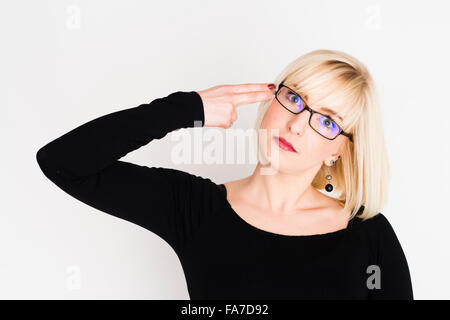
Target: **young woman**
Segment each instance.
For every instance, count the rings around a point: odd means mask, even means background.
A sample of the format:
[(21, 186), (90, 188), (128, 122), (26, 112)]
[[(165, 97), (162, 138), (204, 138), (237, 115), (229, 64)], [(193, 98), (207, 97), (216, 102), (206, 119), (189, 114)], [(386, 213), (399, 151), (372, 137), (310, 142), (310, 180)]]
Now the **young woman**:
[[(383, 132), (382, 119), (374, 82), (366, 67), (350, 55), (333, 50), (316, 50), (300, 57), (287, 66), (275, 82), (277, 90), (267, 84), (220, 85), (201, 91), (178, 91), (145, 104), (111, 113), (85, 123), (43, 146), (37, 153), (37, 160), (45, 176), (70, 195), (94, 208), (144, 227), (164, 239), (176, 252), (184, 270), (191, 299), (414, 299), (408, 265), (402, 248), (391, 225), (380, 210), (387, 198), (389, 174), (389, 167)], [(237, 117), (237, 107), (261, 101), (255, 128), (266, 132), (265, 138), (258, 139), (258, 163), (252, 176), (218, 185), (209, 179), (171, 168), (141, 166), (118, 159), (176, 129), (194, 127), (194, 121), (201, 121), (201, 126), (229, 128)], [(339, 196), (328, 195), (332, 190), (339, 191)]]

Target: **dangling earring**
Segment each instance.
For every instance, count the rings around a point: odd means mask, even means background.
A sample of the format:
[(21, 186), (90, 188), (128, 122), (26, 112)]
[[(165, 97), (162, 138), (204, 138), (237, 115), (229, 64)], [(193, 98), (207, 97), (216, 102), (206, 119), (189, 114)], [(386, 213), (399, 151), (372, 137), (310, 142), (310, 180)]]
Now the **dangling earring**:
[[(328, 181), (328, 182), (325, 187), (325, 189), (327, 192), (331, 192), (333, 190), (333, 186), (330, 183), (330, 181), (332, 177), (330, 173), (329, 165), (328, 167), (327, 165), (328, 169), (328, 176), (327, 174), (326, 178)], [(334, 163), (334, 161), (332, 161), (331, 164), (332, 166)]]
[[(330, 173), (330, 166), (328, 166), (328, 173), (326, 177), (326, 178), (328, 182), (325, 187), (325, 189), (327, 192), (331, 192), (333, 190), (333, 186), (330, 183), (330, 179), (331, 181), (332, 177)], [(331, 161), (331, 165), (334, 165), (335, 161)], [(342, 157), (340, 156), (337, 158), (339, 159)]]

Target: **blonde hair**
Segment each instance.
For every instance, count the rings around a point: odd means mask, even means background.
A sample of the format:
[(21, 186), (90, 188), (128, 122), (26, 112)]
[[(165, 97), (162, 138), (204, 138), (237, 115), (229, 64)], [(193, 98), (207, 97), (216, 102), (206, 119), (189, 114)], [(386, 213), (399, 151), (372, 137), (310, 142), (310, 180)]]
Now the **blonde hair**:
[[(384, 136), (384, 131), (378, 93), (373, 79), (365, 65), (350, 55), (340, 51), (332, 50), (314, 50), (298, 58), (289, 64), (280, 74), (274, 82), (277, 86), (282, 82), (302, 95), (307, 96), (317, 93), (323, 94), (325, 89), (328, 93), (317, 102), (322, 106), (328, 106), (340, 104), (348, 106), (347, 113), (341, 127), (345, 132), (353, 134), (353, 142), (346, 138), (343, 148), (342, 156), (333, 166), (329, 167), (322, 165), (312, 182), (312, 186), (318, 190), (322, 190), (327, 182), (326, 177), (328, 167), (332, 176), (332, 183), (335, 191), (340, 192), (339, 196), (335, 198), (346, 210), (351, 209), (351, 219), (360, 211), (358, 216), (365, 220), (378, 214), (388, 197), (388, 186), (390, 178), (390, 168)], [(268, 100), (259, 104), (255, 125), (255, 130), (259, 129), (265, 114), (272, 101)], [(257, 157), (259, 162), (264, 165), (268, 164), (267, 159), (261, 150), (258, 136)]]

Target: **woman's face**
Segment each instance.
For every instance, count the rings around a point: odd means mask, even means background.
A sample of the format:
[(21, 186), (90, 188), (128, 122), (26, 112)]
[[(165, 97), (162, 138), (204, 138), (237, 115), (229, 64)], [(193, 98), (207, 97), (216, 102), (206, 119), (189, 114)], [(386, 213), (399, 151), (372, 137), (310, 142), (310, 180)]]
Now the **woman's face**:
[[(336, 160), (341, 153), (341, 149), (346, 141), (347, 137), (340, 135), (332, 141), (322, 136), (309, 126), (310, 111), (305, 110), (299, 114), (294, 114), (285, 109), (274, 97), (261, 123), (260, 129), (266, 129), (267, 139), (266, 144), (260, 143), (262, 151), (270, 161), (273, 152), (278, 152), (278, 161), (276, 155), (273, 159), (274, 163), (278, 162), (277, 170), (285, 173), (296, 174), (315, 167), (320, 168), (325, 161), (328, 166), (331, 160)], [(325, 114), (329, 114), (318, 107), (314, 102), (321, 98), (318, 96), (303, 97), (306, 103), (314, 110)], [(276, 137), (281, 137), (288, 141), (294, 148), (296, 152), (288, 151), (279, 147)], [(343, 106), (337, 107), (327, 107), (334, 110), (344, 118)], [(338, 118), (331, 116), (340, 125), (342, 124)], [(278, 129), (280, 133), (271, 132), (271, 129)]]

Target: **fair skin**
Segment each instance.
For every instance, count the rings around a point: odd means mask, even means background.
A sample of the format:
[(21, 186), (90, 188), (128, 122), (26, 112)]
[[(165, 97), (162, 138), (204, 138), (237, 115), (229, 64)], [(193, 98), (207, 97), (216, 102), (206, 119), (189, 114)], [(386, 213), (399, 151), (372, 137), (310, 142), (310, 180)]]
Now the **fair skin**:
[[(228, 182), (224, 184), (227, 190), (227, 200), (238, 215), (248, 223), (262, 230), (285, 235), (310, 235), (332, 232), (346, 228), (351, 211), (344, 211), (342, 206), (336, 200), (324, 195), (311, 186), (312, 181), (322, 164), (330, 165), (332, 160), (337, 161), (347, 137), (340, 135), (335, 140), (327, 140), (314, 131), (308, 124), (310, 113), (305, 111), (297, 115), (288, 112), (275, 98), (274, 92), (267, 87), (268, 83), (252, 83), (248, 84), (217, 86), (198, 92), (204, 104), (205, 121), (204, 126), (229, 128), (237, 118), (237, 107), (273, 99), (262, 121), (260, 128), (267, 130), (267, 144), (261, 143), (261, 147), (270, 159), (271, 147), (278, 152), (278, 164), (273, 174), (261, 174), (262, 166), (259, 162), (251, 176)], [(273, 135), (277, 135), (289, 141), (297, 151), (296, 153), (273, 147)], [(321, 96), (304, 97), (310, 107), (318, 111), (322, 111), (315, 103)], [(326, 106), (342, 115), (345, 119), (345, 106)], [(272, 133), (269, 129), (278, 129), (278, 133)]]

